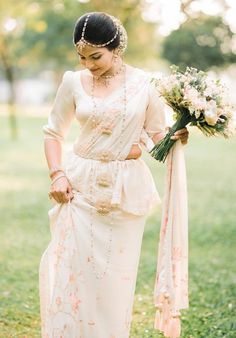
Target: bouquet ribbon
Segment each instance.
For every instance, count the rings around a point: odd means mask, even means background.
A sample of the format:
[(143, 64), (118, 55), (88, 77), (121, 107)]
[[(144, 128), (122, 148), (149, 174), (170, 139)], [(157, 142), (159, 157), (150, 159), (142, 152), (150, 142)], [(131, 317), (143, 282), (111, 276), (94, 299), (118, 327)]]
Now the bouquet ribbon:
[(188, 294), (188, 220), (187, 193), (186, 172), (183, 146), (180, 140), (177, 140), (171, 149), (167, 157), (167, 167), (165, 181), (165, 190), (163, 203), (162, 218), (159, 241), (156, 279), (155, 281), (154, 300), (156, 308), (156, 314), (154, 328), (163, 332), (164, 336), (174, 338), (180, 337), (181, 329), (180, 310), (189, 307)]

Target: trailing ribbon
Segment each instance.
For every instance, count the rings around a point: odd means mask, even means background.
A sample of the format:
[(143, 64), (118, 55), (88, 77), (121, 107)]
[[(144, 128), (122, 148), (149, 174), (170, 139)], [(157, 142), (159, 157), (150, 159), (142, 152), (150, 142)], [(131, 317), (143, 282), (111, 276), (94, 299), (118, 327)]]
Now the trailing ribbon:
[(165, 187), (160, 234), (158, 252), (157, 270), (155, 283), (154, 296), (155, 307), (157, 307), (154, 328), (162, 331), (165, 337), (175, 338), (180, 337), (181, 332), (180, 309), (189, 308), (188, 293), (188, 220), (187, 197), (186, 171), (183, 147), (179, 139), (173, 146), (170, 151), (167, 158), (167, 168), (165, 182)]

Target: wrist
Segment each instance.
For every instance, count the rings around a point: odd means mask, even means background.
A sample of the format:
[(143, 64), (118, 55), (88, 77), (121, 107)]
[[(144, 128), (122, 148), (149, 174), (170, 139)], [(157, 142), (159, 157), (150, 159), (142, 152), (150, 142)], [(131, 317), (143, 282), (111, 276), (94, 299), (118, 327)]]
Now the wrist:
[(68, 182), (68, 180), (67, 176), (63, 173), (61, 173), (57, 175), (52, 179), (51, 186), (58, 180), (62, 178), (63, 178), (67, 179)]
[(64, 173), (64, 171), (60, 165), (52, 167), (49, 169), (49, 175), (52, 180), (56, 175), (60, 173)]

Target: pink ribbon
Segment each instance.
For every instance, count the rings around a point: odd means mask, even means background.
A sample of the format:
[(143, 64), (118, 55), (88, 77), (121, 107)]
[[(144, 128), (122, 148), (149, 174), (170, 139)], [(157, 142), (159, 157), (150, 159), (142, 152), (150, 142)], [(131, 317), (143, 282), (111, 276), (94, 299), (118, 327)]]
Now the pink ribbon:
[(188, 219), (187, 196), (186, 171), (183, 149), (181, 141), (177, 141), (171, 149), (167, 159), (167, 168), (165, 182), (165, 189), (162, 214), (162, 218), (158, 251), (157, 271), (155, 283), (154, 298), (155, 306), (157, 307), (154, 327), (163, 332), (165, 337), (175, 338), (180, 337), (181, 331), (180, 310), (189, 307), (188, 294)]

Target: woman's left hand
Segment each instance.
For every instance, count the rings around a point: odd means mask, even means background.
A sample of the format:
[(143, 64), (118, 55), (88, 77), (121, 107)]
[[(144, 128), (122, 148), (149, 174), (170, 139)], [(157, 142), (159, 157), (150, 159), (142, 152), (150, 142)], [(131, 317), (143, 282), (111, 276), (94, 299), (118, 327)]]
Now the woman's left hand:
[(187, 144), (189, 135), (189, 132), (187, 128), (186, 127), (184, 128), (179, 130), (175, 132), (173, 136), (171, 138), (172, 140), (176, 140), (180, 139), (182, 144)]

